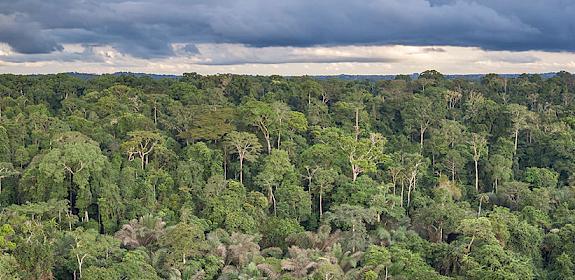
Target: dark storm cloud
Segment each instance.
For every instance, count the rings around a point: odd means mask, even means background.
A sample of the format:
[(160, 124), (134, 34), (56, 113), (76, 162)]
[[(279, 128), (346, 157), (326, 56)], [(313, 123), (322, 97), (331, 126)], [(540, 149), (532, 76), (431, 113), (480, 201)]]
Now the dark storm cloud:
[(18, 14), (14, 14), (8, 15), (0, 14), (0, 42), (7, 42), (16, 51), (23, 54), (44, 53), (61, 50), (62, 46), (57, 43), (55, 39), (48, 36), (38, 23), (29, 22), (26, 15)]
[(48, 53), (61, 50), (63, 44), (110, 45), (124, 53), (143, 58), (166, 57), (176, 55), (171, 44), (178, 43), (187, 44), (183, 50), (189, 55), (197, 54), (196, 43), (237, 43), (255, 47), (284, 46), (385, 45), (389, 44), (475, 46), (485, 49), (519, 51), (524, 50), (575, 51), (575, 2), (567, 0), (481, 0), (366, 0), (360, 1), (338, 0), (292, 0), (288, 1), (270, 0), (198, 0), (194, 1), (178, 0), (14, 0), (0, 2), (0, 41), (8, 44), (18, 53)]
[(86, 46), (84, 50), (80, 52), (61, 52), (44, 53), (24, 54), (4, 55), (0, 55), (0, 61), (16, 63), (49, 61), (74, 62), (82, 61), (83, 62), (103, 62), (104, 58), (94, 53), (92, 46)]

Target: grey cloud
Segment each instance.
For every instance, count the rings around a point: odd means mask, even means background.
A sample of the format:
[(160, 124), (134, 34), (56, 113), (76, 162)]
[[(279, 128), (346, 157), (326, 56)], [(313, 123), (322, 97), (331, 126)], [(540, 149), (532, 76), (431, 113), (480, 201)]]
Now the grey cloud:
[(62, 49), (62, 45), (71, 43), (82, 44), (109, 45), (124, 53), (141, 58), (157, 58), (174, 56), (173, 43), (186, 44), (184, 51), (193, 56), (195, 44), (208, 43), (228, 43), (243, 44), (254, 47), (285, 46), (298, 46), (381, 45), (398, 44), (423, 46), (430, 45), (475, 46), (485, 49), (518, 51), (527, 50), (562, 51), (575, 51), (575, 3), (563, 0), (383, 0), (350, 1), (346, 0), (292, 0), (288, 1), (270, 0), (191, 0), (86, 0), (80, 1), (58, 0), (14, 0), (0, 2), (0, 41), (9, 44), (16, 52), (28, 54), (57, 52)]
[(443, 48), (437, 47), (425, 47), (427, 48), (423, 48), (422, 51), (428, 53), (444, 53), (447, 51)]
[(186, 44), (183, 48), (183, 50), (186, 54), (191, 55), (196, 55), (200, 53), (199, 49), (193, 44)]
[(92, 46), (85, 46), (84, 50), (80, 52), (66, 52), (62, 51), (47, 53), (24, 54), (6, 55), (0, 55), (0, 61), (16, 63), (31, 62), (51, 61), (72, 62), (80, 61), (85, 62), (102, 62), (106, 59), (99, 55), (94, 52)]
[(520, 54), (514, 55), (515, 54), (510, 54), (508, 55), (491, 55), (493, 56), (489, 58), (489, 60), (499, 62), (503, 62), (515, 64), (519, 64), (534, 63), (540, 61), (540, 58), (535, 57), (530, 55), (524, 55)]
[(397, 62), (397, 59), (384, 57), (376, 57), (348, 56), (344, 57), (336, 56), (308, 56), (285, 55), (275, 57), (271, 56), (241, 57), (213, 57), (208, 60), (200, 61), (196, 64), (203, 65), (230, 65), (253, 64), (273, 64), (296, 63), (384, 63)]
[(0, 42), (6, 42), (17, 52), (26, 54), (39, 53), (43, 53), (62, 50), (62, 46), (56, 42), (57, 41), (49, 37), (39, 24), (29, 21), (25, 15), (20, 14), (6, 15), (0, 14)]
[(264, 64), (309, 63), (384, 63), (398, 62), (398, 59), (394, 55), (384, 51), (377, 51), (369, 47), (340, 47), (324, 48), (272, 47), (265, 47), (257, 48), (249, 47), (239, 44), (207, 44), (198, 46), (198, 52), (189, 58), (196, 64), (203, 65), (219, 65)]

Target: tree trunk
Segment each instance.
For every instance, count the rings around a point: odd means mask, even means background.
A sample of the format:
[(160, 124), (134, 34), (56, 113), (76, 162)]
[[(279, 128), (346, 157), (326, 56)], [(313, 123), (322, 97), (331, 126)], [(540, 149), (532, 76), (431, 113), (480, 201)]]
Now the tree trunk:
[(154, 106), (154, 124), (157, 124), (157, 106)]
[(276, 199), (273, 191), (273, 187), (271, 187), (271, 196), (273, 205), (274, 215), (275, 216), (277, 216), (277, 210)]
[[(352, 227), (352, 236), (355, 240), (355, 224), (353, 224)], [(352, 247), (352, 253), (355, 253), (356, 249), (355, 242), (354, 240)]]
[(476, 216), (480, 217), (481, 213), (482, 201), (481, 197), (479, 200), (478, 215)]
[(451, 169), (452, 177), (452, 181), (455, 181), (455, 162), (453, 159), (452, 164), (452, 171)]
[[(353, 164), (351, 164), (352, 178), (353, 182), (355, 182), (357, 178), (360, 173), (360, 169), (357, 165)], [(350, 162), (352, 162), (351, 157), (350, 158)]]
[(223, 175), (225, 180), (229, 179), (227, 177), (227, 164), (228, 158), (227, 149), (224, 149), (223, 167), (224, 174)]
[(277, 147), (277, 149), (280, 149), (281, 141), (281, 131), (278, 131)]
[(269, 135), (264, 135), (264, 137), (266, 141), (268, 154), (271, 154), (271, 148), (272, 150), (271, 146), (270, 137)]
[(476, 160), (474, 161), (475, 165), (475, 188), (478, 193), (479, 191), (479, 184), (478, 167), (478, 161)]
[(424, 142), (424, 138), (425, 130), (426, 130), (422, 125), (420, 128), (420, 146), (422, 152), (423, 150)]
[(518, 147), (518, 137), (519, 129), (516, 129), (515, 132), (514, 147), (514, 152), (516, 152)]
[(240, 182), (243, 186), (243, 159), (244, 158), (240, 157), (240, 172), (239, 176), (240, 180)]
[(82, 267), (84, 259), (87, 255), (88, 254), (84, 254), (80, 259), (80, 257), (77, 253), (76, 255), (78, 263), (79, 277), (81, 280), (82, 276)]
[(409, 209), (410, 203), (410, 201), (412, 186), (411, 182), (408, 186), (407, 201), (407, 206)]
[(475, 236), (473, 235), (471, 240), (467, 247), (467, 251), (469, 252), (474, 241)]
[(323, 214), (322, 199), (322, 191), (320, 186), (319, 199), (319, 210), (320, 218), (321, 218)]
[(355, 127), (354, 125), (355, 131), (355, 140), (358, 141), (360, 132), (359, 123), (359, 108), (356, 108), (355, 115)]
[(444, 227), (440, 226), (439, 235), (439, 240), (437, 241), (442, 242), (443, 240), (443, 228)]
[(404, 197), (404, 182), (402, 179), (401, 186), (401, 199), (400, 206), (403, 207)]

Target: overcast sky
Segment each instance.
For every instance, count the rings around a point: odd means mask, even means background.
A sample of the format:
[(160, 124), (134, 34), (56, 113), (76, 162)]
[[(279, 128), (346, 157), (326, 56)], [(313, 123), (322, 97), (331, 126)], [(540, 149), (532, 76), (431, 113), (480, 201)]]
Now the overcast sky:
[(300, 75), (305, 74), (388, 74), (420, 72), (427, 69), (436, 69), (444, 73), (532, 73), (565, 70), (575, 73), (575, 0), (281, 0), (40, 0), (0, 0), (0, 73), (54, 73), (71, 71), (97, 73), (124, 71), (180, 74), (184, 72)]

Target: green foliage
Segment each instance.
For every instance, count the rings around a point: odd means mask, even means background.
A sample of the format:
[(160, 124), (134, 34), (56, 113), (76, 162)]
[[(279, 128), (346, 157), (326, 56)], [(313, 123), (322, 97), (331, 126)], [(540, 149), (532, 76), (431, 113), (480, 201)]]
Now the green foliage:
[(491, 73), (478, 80), (452, 79), (430, 69), (415, 79), (400, 75), (394, 80), (350, 80), (301, 77), (185, 74), (177, 79), (153, 79), (131, 75), (103, 75), (84, 80), (66, 74), (24, 76), (0, 74), (0, 279), (573, 279), (575, 258), (575, 132), (574, 109), (575, 78), (565, 71), (546, 79), (531, 74), (508, 79)]
[(531, 183), (534, 187), (553, 188), (557, 186), (558, 182), (559, 174), (556, 172), (547, 168), (530, 167), (526, 169), (524, 174), (526, 182)]

